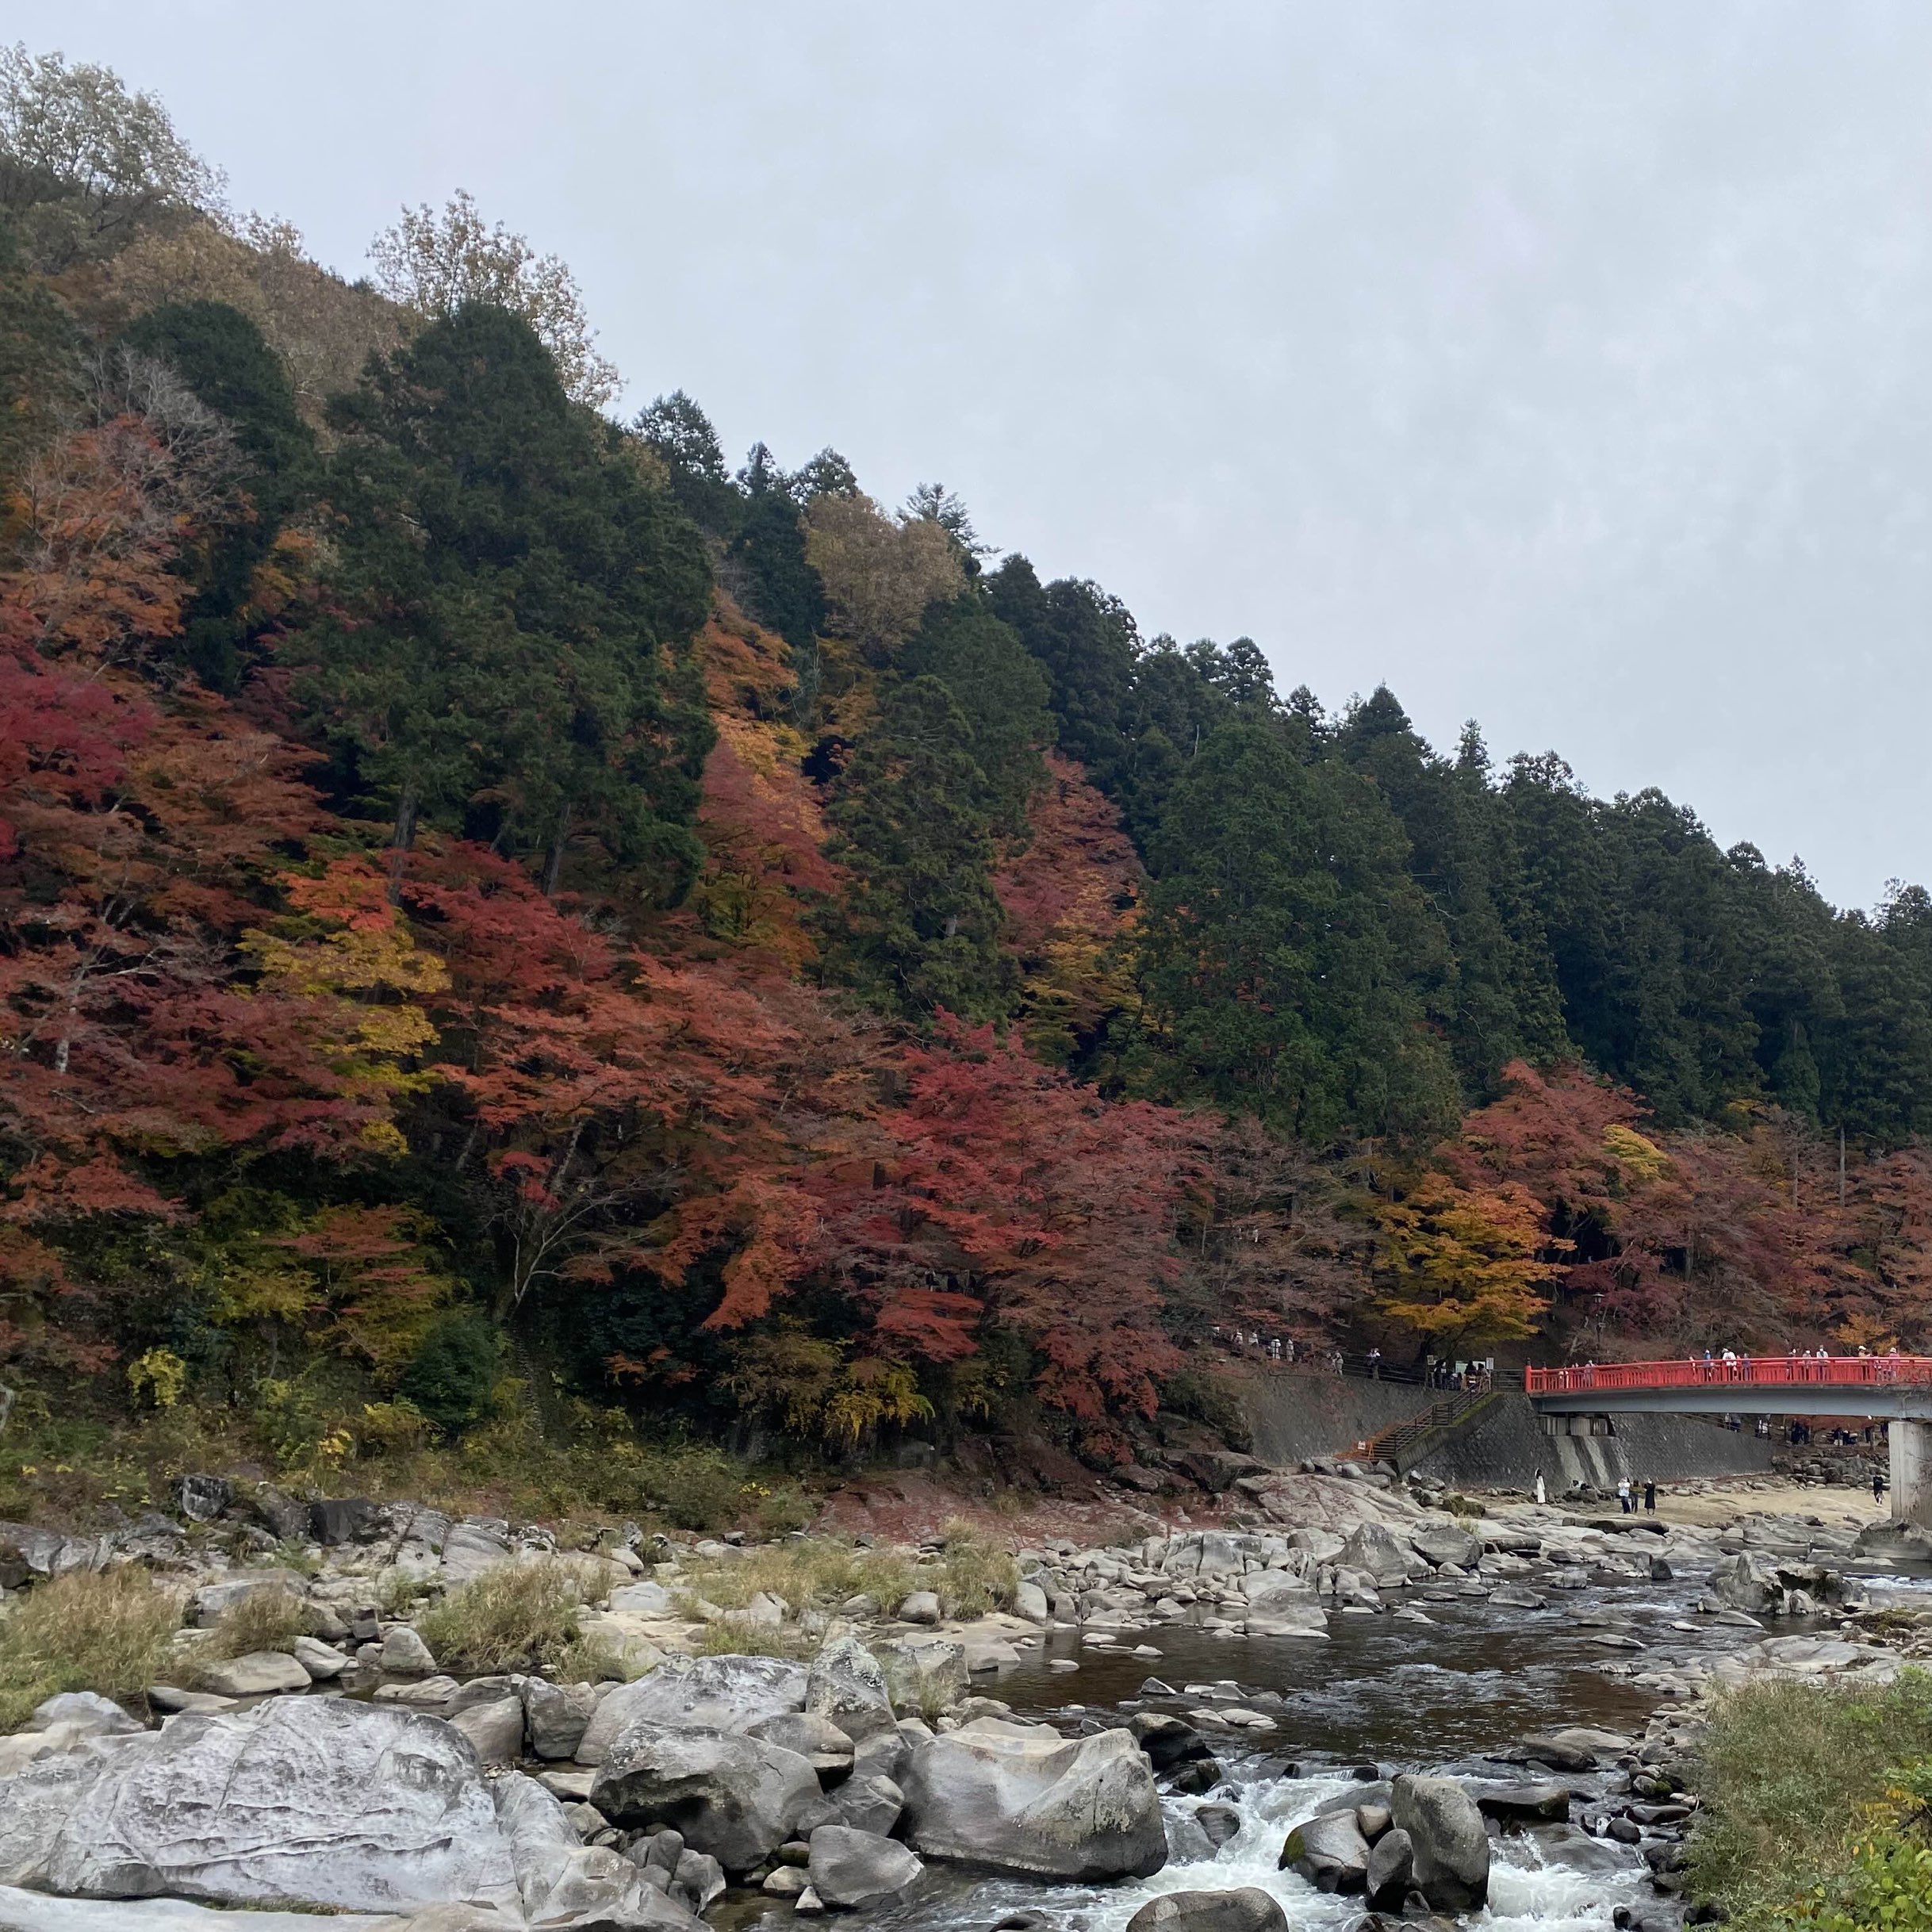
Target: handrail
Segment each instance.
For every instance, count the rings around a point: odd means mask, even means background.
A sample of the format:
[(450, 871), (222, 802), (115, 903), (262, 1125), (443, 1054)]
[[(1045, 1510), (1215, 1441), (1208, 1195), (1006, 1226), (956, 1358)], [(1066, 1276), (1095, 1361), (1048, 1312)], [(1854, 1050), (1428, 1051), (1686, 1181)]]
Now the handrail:
[(1761, 1357), (1704, 1358), (1527, 1368), (1524, 1373), (1527, 1394), (1723, 1386), (1791, 1387), (1932, 1386), (1932, 1357), (1892, 1355), (1828, 1357), (1800, 1355)]

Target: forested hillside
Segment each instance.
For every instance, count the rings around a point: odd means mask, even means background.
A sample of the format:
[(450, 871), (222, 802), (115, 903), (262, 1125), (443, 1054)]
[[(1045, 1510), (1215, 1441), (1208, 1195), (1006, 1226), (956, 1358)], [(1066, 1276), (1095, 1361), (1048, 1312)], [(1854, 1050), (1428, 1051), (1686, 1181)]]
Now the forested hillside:
[(1388, 690), (1332, 705), (1277, 684), (1256, 644), (1152, 637), (1099, 585), (992, 547), (937, 485), (887, 508), (831, 449), (789, 470), (761, 444), (734, 470), (700, 405), (677, 389), (623, 421), (567, 270), (457, 201), (405, 217), (352, 285), (309, 261), (294, 230), (233, 213), (157, 105), (100, 71), (14, 52), (0, 63), (0, 1380), (83, 1408), (232, 1410), (287, 1462), (424, 1440), (558, 1393), (704, 1435), (742, 1430), (851, 1450), (907, 1429), (944, 1443), (966, 1428), (1048, 1433), (1099, 1464), (1124, 1459), (1158, 1405), (1210, 1410), (1219, 1328), (1412, 1354), (1932, 1343), (1932, 898), (1902, 887), (1875, 914), (1834, 910), (1797, 866), (1715, 844), (1690, 810), (1653, 792), (1597, 800), (1554, 753), (1495, 762), (1474, 723), (1449, 754), (1424, 743)]

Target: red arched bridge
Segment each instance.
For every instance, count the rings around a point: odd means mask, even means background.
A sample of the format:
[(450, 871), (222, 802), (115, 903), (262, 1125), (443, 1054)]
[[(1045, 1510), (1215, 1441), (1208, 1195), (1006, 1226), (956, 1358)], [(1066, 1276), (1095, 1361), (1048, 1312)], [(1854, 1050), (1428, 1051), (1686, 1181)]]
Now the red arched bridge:
[(1932, 1357), (1887, 1355), (1828, 1356), (1800, 1355), (1677, 1359), (1525, 1369), (1524, 1390), (1538, 1413), (1547, 1415), (1603, 1415), (1635, 1413), (1844, 1416), (1883, 1420), (1889, 1426), (1892, 1514), (1922, 1524), (1932, 1523)]

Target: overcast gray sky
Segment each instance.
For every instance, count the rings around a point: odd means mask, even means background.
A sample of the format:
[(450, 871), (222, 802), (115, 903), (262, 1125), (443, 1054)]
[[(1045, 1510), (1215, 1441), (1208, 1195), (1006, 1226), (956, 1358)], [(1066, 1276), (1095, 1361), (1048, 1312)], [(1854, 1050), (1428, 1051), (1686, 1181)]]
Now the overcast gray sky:
[(1932, 880), (1926, 721), (1932, 553), (1932, 264), (1927, 251), (1932, 7), (1839, 1), (1266, 4), (703, 0), (698, 5), (10, 0), (4, 32), (109, 65), (163, 96), (188, 138), (229, 173), (235, 202), (293, 219), (320, 259), (351, 274), (400, 206), (469, 187), (485, 209), (571, 263), (633, 406), (679, 385), (703, 403), (733, 454), (762, 436), (789, 465), (831, 443), (887, 501), (933, 477), (960, 490), (987, 539), (1121, 594), (1148, 633), (1257, 638), (1286, 688), (1305, 681), (1332, 705), (1386, 680), (1438, 743), (1477, 716), (1496, 755), (1554, 747), (1600, 792), (1657, 784), (1779, 862), (1800, 853), (1834, 899), (1869, 904), (1892, 876)]

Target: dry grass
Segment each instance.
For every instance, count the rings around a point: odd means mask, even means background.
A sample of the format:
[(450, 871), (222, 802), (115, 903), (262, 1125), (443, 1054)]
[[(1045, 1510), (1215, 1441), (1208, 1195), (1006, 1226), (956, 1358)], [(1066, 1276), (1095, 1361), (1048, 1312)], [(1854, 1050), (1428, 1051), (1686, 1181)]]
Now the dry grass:
[(262, 1651), (289, 1651), (295, 1639), (310, 1631), (307, 1606), (293, 1589), (266, 1589), (255, 1591), (225, 1611), (194, 1653), (197, 1662), (232, 1659)]
[(615, 1655), (584, 1638), (579, 1612), (588, 1594), (600, 1581), (585, 1562), (568, 1558), (545, 1557), (504, 1563), (458, 1587), (419, 1620), (417, 1628), (441, 1667), (481, 1674), (540, 1669), (565, 1681), (626, 1674)]
[(834, 1613), (855, 1595), (869, 1597), (887, 1617), (914, 1590), (929, 1589), (938, 1595), (946, 1615), (971, 1619), (1011, 1601), (1019, 1579), (1014, 1560), (970, 1524), (956, 1520), (946, 1525), (945, 1548), (937, 1562), (920, 1562), (906, 1551), (870, 1550), (821, 1539), (793, 1539), (748, 1550), (741, 1558), (689, 1570), (688, 1593), (726, 1610), (742, 1609), (761, 1592), (781, 1600), (794, 1619), (810, 1610)]
[(90, 1690), (140, 1706), (147, 1687), (155, 1681), (182, 1619), (179, 1598), (156, 1587), (147, 1572), (131, 1566), (102, 1574), (71, 1573), (34, 1585), (0, 1627), (0, 1733), (17, 1730), (43, 1700), (61, 1692)]

